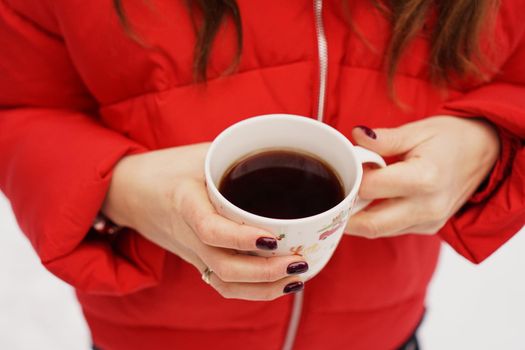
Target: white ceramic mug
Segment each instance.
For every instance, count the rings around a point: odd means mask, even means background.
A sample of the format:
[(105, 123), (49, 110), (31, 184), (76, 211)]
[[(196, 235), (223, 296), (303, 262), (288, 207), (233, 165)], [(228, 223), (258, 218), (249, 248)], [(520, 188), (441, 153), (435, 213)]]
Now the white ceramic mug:
[[(362, 163), (374, 163), (384, 168), (385, 162), (378, 154), (352, 144), (345, 136), (335, 129), (314, 119), (300, 116), (283, 114), (273, 114), (250, 118), (237, 123), (224, 130), (213, 142), (208, 151), (205, 162), (205, 176), (210, 199), (219, 214), (239, 223), (261, 228), (274, 234), (278, 241), (278, 249), (273, 251), (253, 251), (256, 255), (266, 256), (298, 254), (304, 256), (309, 265), (309, 270), (300, 276), (306, 281), (318, 273), (327, 264), (344, 232), (349, 216), (365, 207), (370, 202), (358, 199), (357, 195), (363, 172)], [(218, 190), (222, 177), (231, 166), (247, 155), (270, 149), (274, 150), (279, 148), (296, 150), (315, 155), (329, 164), (339, 177), (344, 188), (345, 198), (339, 204), (324, 212), (313, 216), (295, 219), (279, 219), (263, 217), (246, 211), (232, 204)]]

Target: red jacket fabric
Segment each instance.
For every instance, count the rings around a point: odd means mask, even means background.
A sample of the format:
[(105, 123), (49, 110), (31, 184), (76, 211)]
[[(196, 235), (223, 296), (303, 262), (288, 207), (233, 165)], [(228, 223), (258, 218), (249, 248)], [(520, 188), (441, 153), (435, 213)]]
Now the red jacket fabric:
[[(224, 128), (244, 118), (267, 113), (289, 113), (315, 117), (318, 101), (319, 67), (313, 1), (239, 0), (244, 36), (243, 54), (237, 73), (223, 75), (235, 52), (235, 28), (229, 20), (216, 39), (210, 61), (206, 86), (193, 84), (192, 63), (195, 34), (184, 1), (157, 0), (152, 8), (142, 1), (125, 1), (127, 15), (149, 47), (142, 47), (128, 38), (119, 24), (111, 1), (45, 0), (0, 0), (0, 187), (9, 199), (19, 224), (48, 270), (75, 287), (95, 342), (104, 349), (279, 349), (284, 339), (294, 297), (286, 296), (271, 302), (227, 301), (201, 280), (196, 269), (131, 231), (112, 239), (88, 233), (108, 188), (113, 166), (124, 156), (139, 152), (212, 140)], [(434, 236), (409, 235), (373, 240), (345, 236), (328, 266), (305, 286), (303, 310), (294, 349), (395, 349), (412, 333), (423, 313), (425, 292), (436, 264), (442, 239), (466, 258), (478, 264), (516, 233), (525, 223), (525, 37), (524, 0), (503, 0), (493, 35), (496, 49), (489, 54), (496, 71), (489, 82), (461, 81), (445, 95), (431, 85), (427, 71), (428, 43), (424, 35), (417, 36), (402, 60), (395, 82), (398, 98), (411, 108), (402, 109), (388, 98), (382, 63), (389, 32), (389, 22), (367, 1), (349, 1), (355, 32), (346, 22), (341, 0), (324, 0), (323, 17), (328, 46), (328, 74), (324, 120), (349, 137), (353, 126), (392, 127), (437, 114), (487, 118), (499, 127), (502, 143), (501, 157), (483, 188)]]

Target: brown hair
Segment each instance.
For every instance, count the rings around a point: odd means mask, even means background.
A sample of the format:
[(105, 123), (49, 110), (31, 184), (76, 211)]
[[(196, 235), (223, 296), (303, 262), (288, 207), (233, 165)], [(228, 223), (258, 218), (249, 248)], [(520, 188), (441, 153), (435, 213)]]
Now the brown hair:
[(498, 0), (391, 0), (391, 5), (388, 11), (379, 4), (377, 0), (372, 0), (377, 7), (382, 9), (390, 18), (392, 25), (392, 35), (387, 51), (386, 58), (389, 86), (392, 87), (392, 83), (398, 62), (411, 40), (426, 27), (430, 16), (434, 15), (435, 20), (428, 29), (430, 46), (429, 63), (429, 71), (431, 79), (434, 83), (449, 82), (452, 77), (464, 77), (470, 75), (486, 80), (483, 68), (490, 69), (479, 65), (487, 65), (480, 49), (481, 33), (491, 20), (488, 16), (489, 10), (494, 9), (498, 4)]
[[(380, 0), (370, 0), (372, 4), (389, 18), (392, 26), (392, 34), (385, 59), (385, 63), (390, 90), (393, 90), (393, 79), (400, 59), (410, 41), (422, 31), (430, 15), (435, 15), (435, 20), (430, 29), (429, 35), (430, 45), (429, 72), (433, 81), (437, 83), (450, 80), (453, 76), (464, 77), (471, 74), (484, 80), (483, 71), (478, 67), (483, 61), (480, 48), (480, 33), (487, 22), (489, 10), (496, 7), (499, 0), (390, 0), (387, 5)], [(240, 14), (236, 0), (187, 0), (189, 9), (193, 14), (196, 9), (202, 14), (202, 25), (196, 26), (197, 40), (194, 52), (194, 75), (198, 81), (206, 80), (206, 69), (213, 41), (223, 21), (228, 15), (233, 19), (237, 32), (237, 51), (232, 66), (237, 65), (242, 49), (242, 28)], [(121, 0), (113, 0), (114, 6), (123, 27), (132, 38), (138, 41), (138, 36), (134, 33), (127, 19)], [(349, 0), (342, 0), (345, 4)]]

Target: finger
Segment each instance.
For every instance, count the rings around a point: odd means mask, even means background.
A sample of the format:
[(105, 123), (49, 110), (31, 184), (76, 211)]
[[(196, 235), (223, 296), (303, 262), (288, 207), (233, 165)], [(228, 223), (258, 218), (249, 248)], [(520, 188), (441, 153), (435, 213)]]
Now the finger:
[(353, 129), (352, 135), (357, 144), (375, 152), (383, 156), (393, 156), (407, 153), (408, 152), (429, 137), (422, 128), (419, 128), (417, 123), (409, 123), (397, 128), (381, 128), (371, 129), (365, 126), (359, 126)]
[(231, 299), (237, 299), (259, 301), (266, 301), (273, 300), (286, 294), (298, 292), (304, 288), (304, 282), (296, 277), (290, 277), (277, 282), (257, 283), (234, 283), (222, 281), (214, 272), (210, 277), (210, 283), (224, 298)]
[(275, 250), (277, 247), (277, 241), (273, 235), (261, 229), (245, 225), (239, 224), (225, 218), (217, 213), (210, 202), (205, 188), (202, 183), (196, 181), (188, 183), (185, 187), (183, 194), (179, 193), (180, 202), (177, 204), (178, 209), (185, 221), (196, 234), (203, 243), (213, 246), (245, 251), (258, 249), (263, 250)]
[(434, 227), (415, 225), (417, 226), (412, 226), (401, 231), (396, 234), (398, 235), (409, 234), (430, 235), (437, 233), (437, 231)]
[(362, 182), (359, 191), (359, 196), (364, 199), (390, 198), (433, 193), (438, 185), (438, 172), (434, 165), (424, 161), (420, 158), (410, 158), (403, 161), (392, 164), (384, 168), (366, 170), (363, 176)]
[(405, 229), (399, 232), (398, 234), (417, 234), (432, 235), (438, 233), (443, 227), (446, 223), (446, 220), (443, 220), (443, 221), (425, 224), (412, 226)]
[(253, 283), (266, 282), (274, 282), (292, 275), (298, 275), (308, 271), (308, 263), (300, 256), (293, 255), (289, 256), (263, 257), (243, 254), (230, 250), (206, 246), (202, 246), (198, 253), (203, 262), (224, 282), (249, 282)]
[(410, 199), (403, 198), (401, 199), (389, 199), (354, 215), (350, 218), (345, 231), (347, 234), (369, 238), (377, 238), (393, 236), (405, 229), (412, 226), (420, 224), (421, 219), (418, 213), (419, 210)]

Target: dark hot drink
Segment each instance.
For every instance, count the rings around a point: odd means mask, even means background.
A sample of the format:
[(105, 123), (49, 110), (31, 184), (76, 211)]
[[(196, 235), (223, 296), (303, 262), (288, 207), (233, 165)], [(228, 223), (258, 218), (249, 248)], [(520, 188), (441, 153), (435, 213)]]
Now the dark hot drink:
[(335, 206), (344, 199), (344, 192), (343, 187), (337, 175), (328, 165), (312, 156), (294, 151), (280, 150), (272, 150), (255, 154), (242, 159), (234, 164), (224, 175), (220, 183), (219, 190), (225, 198), (238, 207), (251, 213), (270, 218), (285, 219), (294, 219), (306, 217), (321, 213)]

